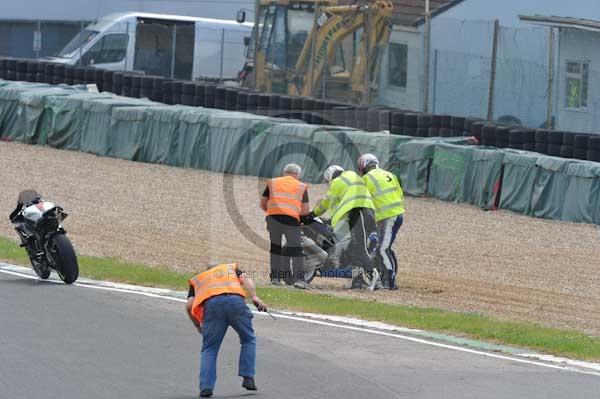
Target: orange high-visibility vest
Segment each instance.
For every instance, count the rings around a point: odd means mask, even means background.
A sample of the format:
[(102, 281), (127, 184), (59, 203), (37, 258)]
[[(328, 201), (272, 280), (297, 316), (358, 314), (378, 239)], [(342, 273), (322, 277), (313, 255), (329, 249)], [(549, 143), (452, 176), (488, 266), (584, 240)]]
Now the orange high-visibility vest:
[(236, 294), (245, 297), (246, 294), (240, 283), (239, 279), (236, 273), (237, 267), (236, 263), (230, 264), (221, 264), (206, 271), (201, 273), (189, 280), (189, 284), (193, 286), (195, 294), (192, 309), (192, 315), (200, 324), (203, 320), (203, 303), (211, 297), (224, 294)]
[(303, 196), (307, 189), (307, 185), (290, 176), (277, 177), (279, 178), (270, 179), (267, 183), (269, 190), (269, 198), (267, 202), (267, 215), (287, 215), (300, 220), (300, 216)]

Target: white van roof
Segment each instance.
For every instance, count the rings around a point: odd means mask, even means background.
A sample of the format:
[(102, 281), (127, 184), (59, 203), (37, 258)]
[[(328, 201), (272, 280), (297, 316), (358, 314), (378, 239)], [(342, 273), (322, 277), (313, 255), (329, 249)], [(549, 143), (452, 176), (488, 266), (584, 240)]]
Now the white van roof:
[(87, 29), (101, 31), (114, 23), (133, 17), (158, 19), (187, 22), (202, 22), (208, 25), (217, 25), (222, 26), (252, 28), (254, 23), (246, 22), (241, 24), (234, 20), (223, 20), (219, 19), (195, 17), (174, 15), (137, 12), (119, 12), (106, 15), (102, 17), (96, 22), (90, 25)]

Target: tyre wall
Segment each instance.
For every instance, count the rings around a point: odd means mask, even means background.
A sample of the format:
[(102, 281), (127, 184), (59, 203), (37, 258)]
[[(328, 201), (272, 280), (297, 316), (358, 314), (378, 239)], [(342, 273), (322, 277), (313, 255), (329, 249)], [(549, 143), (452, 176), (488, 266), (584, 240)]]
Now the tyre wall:
[[(223, 173), (270, 177), (279, 175), (285, 163), (296, 162), (303, 166), (303, 180), (312, 183), (322, 183), (322, 172), (330, 163), (354, 170), (358, 155), (369, 151), (380, 158), (382, 165), (398, 175), (408, 195), (429, 195), (442, 200), (469, 203), (485, 209), (503, 208), (538, 217), (600, 224), (600, 163), (549, 156), (517, 149), (472, 146), (473, 140), (465, 137), (417, 137), (362, 131), (354, 128), (311, 124), (299, 120), (193, 106), (167, 105), (149, 100), (117, 96), (113, 94), (88, 92), (86, 87), (51, 86), (41, 83), (8, 82), (0, 80), (0, 138), (86, 152), (136, 161), (202, 169)], [(565, 135), (538, 135), (554, 142)], [(574, 147), (581, 140), (574, 137)]]

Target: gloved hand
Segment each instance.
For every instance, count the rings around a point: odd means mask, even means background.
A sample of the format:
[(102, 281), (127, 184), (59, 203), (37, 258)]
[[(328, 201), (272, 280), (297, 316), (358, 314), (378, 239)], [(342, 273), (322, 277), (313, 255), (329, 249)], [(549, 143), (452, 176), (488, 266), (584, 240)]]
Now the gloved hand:
[(300, 218), (302, 223), (305, 224), (309, 224), (313, 222), (315, 217), (316, 217), (313, 211), (311, 211), (306, 215), (302, 215)]
[(267, 308), (263, 301), (257, 296), (253, 296), (252, 299), (253, 304), (254, 304), (258, 311), (263, 312), (267, 311)]

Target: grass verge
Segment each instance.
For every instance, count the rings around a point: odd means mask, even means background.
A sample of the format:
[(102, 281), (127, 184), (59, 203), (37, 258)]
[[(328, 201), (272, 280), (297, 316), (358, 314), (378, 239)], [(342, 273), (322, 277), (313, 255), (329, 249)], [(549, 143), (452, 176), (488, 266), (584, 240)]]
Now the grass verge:
[[(551, 354), (586, 360), (600, 360), (600, 337), (589, 336), (579, 332), (545, 327), (530, 323), (503, 321), (477, 314), (452, 312), (429, 308), (421, 308), (344, 298), (304, 291), (278, 288), (261, 287), (258, 294), (272, 307), (301, 311), (353, 317), (431, 331), (467, 336), (471, 338), (528, 348)], [(187, 290), (187, 281), (190, 276), (177, 273), (167, 269), (149, 267), (144, 265), (128, 263), (117, 259), (79, 256), (80, 274), (89, 278), (148, 286), (169, 288), (179, 290)], [(29, 260), (24, 250), (8, 239), (0, 237), (0, 259), (16, 264), (29, 265)]]

